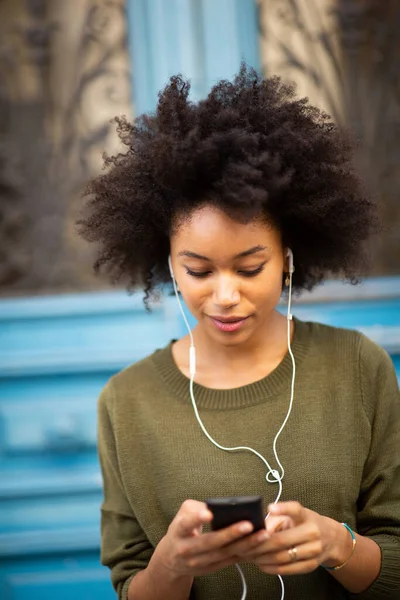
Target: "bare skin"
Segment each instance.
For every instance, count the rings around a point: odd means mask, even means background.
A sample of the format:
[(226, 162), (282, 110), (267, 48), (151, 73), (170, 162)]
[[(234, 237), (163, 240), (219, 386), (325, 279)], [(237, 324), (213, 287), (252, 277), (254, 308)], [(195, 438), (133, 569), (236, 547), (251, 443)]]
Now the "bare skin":
[[(282, 292), (282, 277), (287, 268), (280, 232), (264, 221), (257, 221), (244, 225), (233, 221), (221, 211), (208, 207), (198, 210), (188, 222), (183, 222), (171, 239), (171, 254), (175, 276), (186, 305), (199, 322), (193, 333), (197, 350), (196, 382), (211, 388), (229, 389), (251, 383), (264, 377), (277, 367), (288, 351), (286, 318), (275, 310)], [(185, 375), (189, 375), (189, 337), (185, 336), (173, 345), (173, 355), (177, 365)], [(209, 318), (213, 316), (229, 317), (244, 316), (248, 318), (243, 328), (236, 332), (220, 332)], [(182, 254), (187, 250), (206, 257), (211, 260), (203, 260)], [(238, 254), (256, 248), (260, 249), (245, 257), (235, 258)], [(261, 272), (252, 277), (248, 275), (261, 268)], [(199, 278), (197, 274), (207, 274)]]
[[(222, 212), (206, 205), (192, 214), (190, 219), (179, 224), (171, 238), (171, 255), (174, 274), (185, 303), (199, 323), (193, 332), (196, 349), (196, 382), (210, 388), (230, 389), (252, 383), (266, 376), (278, 366), (288, 351), (286, 318), (275, 310), (281, 294), (283, 274), (288, 270), (285, 250), (278, 230), (261, 220), (243, 224), (233, 221)], [(242, 527), (247, 525), (247, 532), (251, 531), (251, 523), (238, 523), (220, 531), (203, 534), (201, 528), (213, 518), (205, 503), (188, 500), (183, 503), (164, 537), (156, 548), (147, 568), (134, 577), (129, 588), (129, 600), (188, 600), (194, 577), (215, 571), (235, 563), (252, 562), (264, 573), (286, 575), (308, 573), (324, 565), (329, 567), (341, 564), (349, 557), (352, 549), (351, 537), (342, 524), (308, 509), (297, 502), (282, 502), (270, 507), (265, 530), (245, 536)], [(355, 554), (342, 570), (329, 572), (350, 592), (359, 593), (368, 588), (378, 576), (381, 564), (380, 547), (371, 539), (356, 534), (357, 545)], [(173, 357), (181, 372), (189, 376), (189, 339), (187, 335), (173, 345)], [(240, 324), (235, 331), (226, 330), (226, 321), (233, 318)], [(288, 550), (295, 545), (298, 559), (292, 563)]]

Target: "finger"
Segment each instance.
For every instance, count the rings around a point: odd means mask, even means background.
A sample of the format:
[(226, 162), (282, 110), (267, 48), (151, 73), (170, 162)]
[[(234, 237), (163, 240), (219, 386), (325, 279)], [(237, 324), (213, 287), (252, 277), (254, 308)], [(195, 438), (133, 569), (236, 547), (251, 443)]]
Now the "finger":
[(320, 540), (320, 533), (318, 527), (313, 523), (304, 523), (304, 524), (282, 531), (270, 534), (270, 539), (263, 543), (263, 551), (265, 554), (274, 553), (307, 543)]
[(201, 527), (203, 524), (211, 522), (213, 515), (208, 509), (206, 504), (195, 500), (186, 500), (182, 505), (171, 525), (175, 530), (176, 535), (180, 537), (185, 537), (193, 534), (197, 528)]
[(289, 517), (274, 516), (270, 515), (265, 520), (265, 525), (267, 530), (270, 534), (276, 532), (288, 529), (295, 526), (294, 521)]
[[(239, 541), (234, 541), (217, 549), (213, 550), (208, 549), (205, 551), (198, 553), (195, 552), (193, 542), (192, 545), (192, 556), (188, 555), (188, 566), (196, 569), (205, 567), (208, 565), (220, 564), (219, 563), (227, 560), (230, 565), (237, 561), (250, 552), (254, 552), (256, 547), (263, 543), (268, 535), (266, 531), (262, 530), (250, 535), (246, 535), (243, 539), (243, 533)], [(207, 537), (205, 533), (202, 538)], [(196, 550), (200, 545), (198, 543)], [(235, 557), (235, 561), (231, 560)]]
[(222, 556), (221, 550), (228, 546), (233, 542), (252, 532), (254, 526), (249, 522), (243, 521), (217, 531), (206, 533), (191, 541), (188, 550), (188, 556), (195, 556), (204, 553), (210, 554), (211, 552), (216, 551), (214, 559), (218, 560), (223, 556), (227, 556), (226, 552)]
[(242, 557), (256, 552), (256, 550), (263, 546), (263, 545), (270, 537), (266, 529), (259, 531), (233, 542), (224, 548), (232, 555)]
[(296, 524), (302, 523), (306, 518), (306, 510), (299, 502), (295, 501), (289, 501), (287, 502), (281, 502), (274, 504), (270, 504), (268, 507), (269, 514), (272, 516), (286, 516), (292, 518)]
[[(260, 558), (259, 562), (266, 566), (273, 566), (291, 564), (295, 561), (291, 560), (291, 556), (289, 552), (290, 548), (273, 553), (263, 553), (262, 546), (258, 546), (251, 551), (246, 556), (246, 560), (257, 562)], [(322, 553), (322, 544), (320, 540), (306, 543), (299, 546), (295, 546), (296, 550), (296, 562), (301, 561), (306, 561), (314, 559), (319, 559)]]

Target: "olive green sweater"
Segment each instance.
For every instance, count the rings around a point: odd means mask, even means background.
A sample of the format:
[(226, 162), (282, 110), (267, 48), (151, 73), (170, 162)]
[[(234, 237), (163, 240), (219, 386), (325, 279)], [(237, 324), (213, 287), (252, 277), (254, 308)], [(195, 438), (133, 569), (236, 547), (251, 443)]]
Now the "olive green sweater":
[[(281, 500), (297, 500), (308, 508), (347, 524), (361, 534), (372, 537), (382, 548), (382, 565), (379, 577), (367, 591), (356, 596), (359, 600), (400, 599), (400, 406), (398, 386), (392, 362), (387, 353), (360, 333), (296, 320), (293, 347), (297, 369), (293, 410), (278, 443), (278, 453), (285, 470)], [(110, 567), (112, 580), (120, 598), (125, 600), (131, 578), (148, 564), (152, 554), (184, 500), (190, 498), (203, 501), (208, 497), (262, 494), (265, 507), (276, 498), (277, 485), (265, 482), (266, 468), (256, 456), (248, 453), (228, 453), (218, 449), (204, 436), (195, 418), (189, 395), (189, 381), (175, 366), (170, 345), (115, 375), (104, 388), (99, 401), (99, 452), (104, 482), (104, 501), (102, 505), (102, 563)], [(214, 390), (195, 384), (195, 396), (202, 419), (210, 434), (221, 444), (227, 446), (248, 445), (260, 452), (275, 467), (272, 442), (288, 410), (292, 367), (288, 353), (278, 367), (265, 378), (252, 384), (229, 390)], [(309, 575), (285, 577), (285, 600), (322, 600), (354, 598), (321, 566)], [(240, 600), (242, 583), (234, 566), (195, 579), (190, 597), (197, 600)], [(280, 585), (277, 577), (261, 573), (255, 566), (244, 564), (243, 568), (248, 586), (248, 600), (280, 600)]]

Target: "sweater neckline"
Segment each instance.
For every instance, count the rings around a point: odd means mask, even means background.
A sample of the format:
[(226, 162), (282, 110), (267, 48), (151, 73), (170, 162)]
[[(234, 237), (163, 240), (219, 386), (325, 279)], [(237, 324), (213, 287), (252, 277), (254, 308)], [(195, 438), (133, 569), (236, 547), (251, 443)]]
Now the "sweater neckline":
[[(270, 397), (278, 393), (283, 386), (289, 390), (292, 376), (292, 360), (288, 351), (282, 360), (273, 371), (261, 379), (249, 384), (240, 387), (229, 389), (215, 389), (194, 383), (194, 395), (198, 407), (209, 409), (236, 409), (267, 402)], [(156, 369), (173, 395), (185, 403), (190, 402), (189, 385), (190, 380), (180, 371), (173, 358), (172, 349), (173, 340), (166, 347), (155, 352), (152, 356), (153, 363)], [(309, 324), (293, 317), (294, 325), (294, 333), (291, 346), (297, 370), (307, 353), (309, 345)]]

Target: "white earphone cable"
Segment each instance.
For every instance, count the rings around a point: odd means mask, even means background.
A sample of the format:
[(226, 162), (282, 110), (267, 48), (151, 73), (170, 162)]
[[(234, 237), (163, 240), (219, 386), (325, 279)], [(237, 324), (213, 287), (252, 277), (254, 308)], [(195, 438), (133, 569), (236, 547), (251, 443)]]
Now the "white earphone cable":
[[(195, 349), (193, 335), (180, 300), (177, 286), (173, 272), (170, 257), (169, 264), (174, 290), (178, 304), (190, 337), (190, 348), (189, 363), (190, 379), (189, 388), (191, 401), (196, 418), (203, 432), (210, 442), (218, 448), (228, 452), (247, 451), (256, 455), (266, 466), (268, 470), (266, 476), (266, 480), (270, 483), (278, 483), (279, 488), (278, 493), (273, 503), (276, 504), (280, 499), (282, 492), (282, 480), (284, 476), (284, 469), (279, 459), (276, 447), (278, 439), (282, 432), (289, 418), (293, 406), (294, 392), (296, 370), (295, 359), (291, 347), (291, 323), (292, 319), (291, 308), (292, 284), (293, 265), (289, 270), (289, 294), (287, 316), (287, 337), (288, 349), (292, 362), (292, 375), (290, 400), (287, 413), (283, 422), (273, 441), (273, 450), (276, 462), (279, 466), (281, 473), (271, 467), (266, 459), (260, 453), (248, 446), (226, 447), (221, 445), (210, 435), (205, 427), (199, 414), (194, 395), (194, 379), (196, 371), (196, 364)], [(247, 587), (243, 572), (240, 566), (236, 563), (236, 567), (240, 575), (242, 582), (242, 595), (241, 600), (245, 600), (247, 595)], [(284, 585), (282, 577), (278, 575), (281, 585), (282, 596), (280, 600), (284, 600)], [(265, 519), (269, 517), (268, 513)]]

